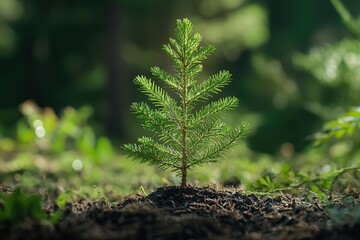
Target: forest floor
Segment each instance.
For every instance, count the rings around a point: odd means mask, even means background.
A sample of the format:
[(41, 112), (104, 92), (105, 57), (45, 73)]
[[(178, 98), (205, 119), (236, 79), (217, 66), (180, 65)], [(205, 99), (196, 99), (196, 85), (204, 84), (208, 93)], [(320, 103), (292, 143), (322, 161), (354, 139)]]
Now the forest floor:
[[(207, 187), (190, 187), (182, 188), (173, 186), (159, 188), (147, 196), (135, 195), (126, 197), (117, 203), (93, 202), (86, 200), (66, 204), (62, 209), (64, 213), (60, 221), (56, 225), (27, 219), (19, 223), (6, 226), (0, 226), (0, 239), (141, 239), (263, 239), (357, 239), (360, 234), (360, 223), (342, 228), (337, 228), (324, 210), (323, 206), (316, 201), (310, 201), (305, 197), (294, 196), (289, 194), (278, 194), (261, 198), (253, 194), (247, 195), (235, 190), (217, 190)], [(45, 211), (50, 214), (60, 208), (53, 202), (49, 202), (43, 206)]]

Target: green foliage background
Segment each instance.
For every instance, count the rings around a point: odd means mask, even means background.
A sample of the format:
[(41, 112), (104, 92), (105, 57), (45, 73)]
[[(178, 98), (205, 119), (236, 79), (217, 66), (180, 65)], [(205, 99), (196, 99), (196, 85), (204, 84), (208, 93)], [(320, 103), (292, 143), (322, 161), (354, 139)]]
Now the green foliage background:
[[(292, 60), (294, 52), (305, 52), (312, 47), (334, 42), (351, 35), (328, 0), (283, 1), (209, 0), (184, 1), (144, 0), (128, 1), (122, 0), (90, 1), (67, 1), (57, 2), (45, 1), (3, 0), (0, 4), (0, 132), (5, 135), (11, 134), (15, 122), (21, 117), (18, 107), (24, 100), (33, 99), (42, 107), (49, 106), (59, 111), (67, 106), (79, 107), (89, 105), (95, 110), (92, 124), (97, 123), (96, 128), (106, 134), (124, 141), (134, 140), (139, 130), (128, 110), (131, 101), (143, 100), (131, 83), (134, 75), (143, 74), (153, 65), (172, 65), (169, 61), (161, 56), (160, 47), (171, 33), (172, 23), (178, 18), (187, 17), (193, 21), (196, 30), (204, 36), (204, 41), (217, 46), (218, 52), (207, 65), (205, 74), (209, 75), (225, 68), (233, 73), (234, 82), (224, 95), (234, 95), (240, 99), (240, 114), (253, 123), (253, 134), (249, 140), (252, 150), (276, 154), (284, 143), (292, 143), (296, 152), (300, 151), (310, 143), (305, 138), (320, 127), (321, 118), (303, 106), (308, 102), (319, 103), (330, 107), (342, 99), (341, 90), (330, 88), (294, 68)], [(359, 13), (360, 5), (356, 0), (343, 0), (355, 16)]]
[[(161, 47), (172, 33), (175, 19), (187, 17), (194, 23), (194, 30), (202, 34), (204, 43), (216, 46), (218, 52), (205, 64), (203, 76), (208, 76), (225, 69), (233, 74), (233, 81), (221, 96), (236, 96), (239, 100), (239, 110), (225, 120), (235, 126), (240, 120), (251, 123), (251, 136), (228, 155), (228, 160), (218, 166), (205, 166), (189, 176), (191, 182), (197, 184), (217, 184), (233, 177), (240, 179), (243, 186), (254, 191), (285, 189), (303, 183), (316, 194), (329, 193), (330, 186), (349, 192), (358, 189), (360, 177), (357, 170), (359, 163), (359, 135), (357, 129), (359, 125), (359, 56), (358, 17), (360, 13), (360, 0), (341, 0), (349, 12), (338, 6), (340, 15), (332, 3), (339, 4), (338, 0), (292, 0), (286, 1), (266, 0), (197, 0), (191, 1), (157, 0), (52, 1), (0, 0), (0, 183), (26, 188), (51, 189), (55, 191), (41, 194), (50, 197), (59, 192), (62, 200), (85, 195), (99, 196), (92, 186), (97, 185), (105, 194), (130, 192), (142, 185), (148, 193), (154, 186), (179, 183), (171, 173), (141, 166), (124, 157), (118, 150), (121, 143), (134, 141), (143, 132), (129, 111), (130, 103), (145, 100), (131, 80), (137, 75), (146, 75), (150, 66), (161, 65), (166, 70), (172, 69), (172, 63), (162, 55)], [(319, 143), (320, 148), (314, 148), (313, 142)], [(339, 168), (352, 169), (344, 173)]]

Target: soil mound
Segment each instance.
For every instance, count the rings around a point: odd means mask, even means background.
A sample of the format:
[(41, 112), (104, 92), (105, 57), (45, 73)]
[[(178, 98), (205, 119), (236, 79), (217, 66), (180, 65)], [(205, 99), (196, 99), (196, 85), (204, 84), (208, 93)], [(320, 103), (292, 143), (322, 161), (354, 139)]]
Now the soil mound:
[[(130, 196), (119, 203), (107, 205), (99, 202), (82, 201), (75, 203), (67, 203), (64, 209), (64, 214), (60, 222), (54, 225), (27, 219), (19, 223), (10, 225), (0, 225), (0, 239), (153, 239), (354, 239), (359, 233), (359, 228), (354, 227), (341, 230), (330, 229), (331, 223), (330, 219), (316, 202), (310, 203), (304, 199), (286, 195), (282, 195), (261, 199), (254, 195), (245, 195), (237, 191), (217, 190), (210, 188), (186, 187), (162, 187), (147, 196)], [(55, 203), (50, 203), (43, 206), (48, 213), (54, 212), (58, 207)]]

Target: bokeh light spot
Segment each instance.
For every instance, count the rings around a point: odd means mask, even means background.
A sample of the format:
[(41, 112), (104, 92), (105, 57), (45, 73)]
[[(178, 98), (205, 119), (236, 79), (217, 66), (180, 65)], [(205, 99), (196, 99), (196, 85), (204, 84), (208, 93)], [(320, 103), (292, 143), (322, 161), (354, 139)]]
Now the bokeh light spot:
[(38, 120), (34, 120), (33, 124), (34, 128), (43, 127), (43, 122), (41, 120), (37, 119)]
[(35, 132), (35, 133), (38, 138), (42, 138), (45, 137), (46, 133), (46, 131), (44, 127), (40, 126), (38, 127), (36, 127)]
[(76, 171), (81, 171), (83, 167), (83, 162), (79, 159), (75, 159), (72, 164), (72, 168)]

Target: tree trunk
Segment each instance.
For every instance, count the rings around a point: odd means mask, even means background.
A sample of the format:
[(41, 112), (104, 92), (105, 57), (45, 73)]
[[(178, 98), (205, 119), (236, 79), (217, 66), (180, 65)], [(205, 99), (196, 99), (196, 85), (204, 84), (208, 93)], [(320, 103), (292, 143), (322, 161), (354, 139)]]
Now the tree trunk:
[(130, 88), (130, 82), (127, 77), (123, 55), (123, 49), (125, 38), (125, 12), (120, 4), (114, 3), (109, 5), (107, 12), (106, 29), (105, 49), (108, 74), (107, 85), (107, 97), (106, 95), (107, 103), (107, 131), (109, 134), (123, 139), (127, 134), (126, 120), (129, 119), (129, 97), (128, 93)]
[(184, 166), (182, 169), (182, 178), (181, 187), (185, 187), (187, 186), (186, 182), (187, 184), (187, 170)]

